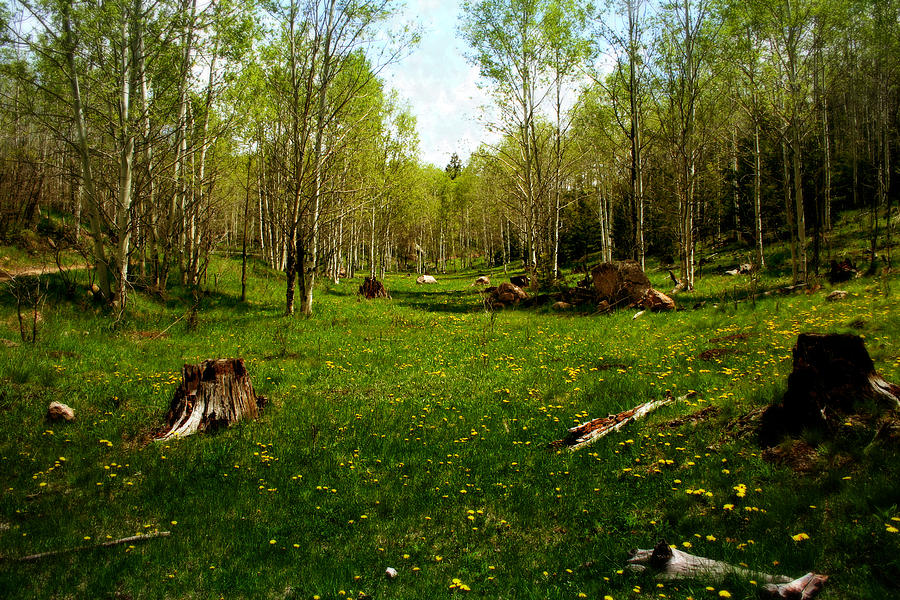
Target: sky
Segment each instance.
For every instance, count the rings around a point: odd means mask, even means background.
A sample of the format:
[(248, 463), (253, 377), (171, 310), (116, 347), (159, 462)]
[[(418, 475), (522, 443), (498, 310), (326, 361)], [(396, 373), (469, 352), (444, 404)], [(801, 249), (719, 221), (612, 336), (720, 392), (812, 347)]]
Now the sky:
[(458, 38), (457, 31), (461, 9), (459, 0), (407, 0), (403, 18), (418, 24), (422, 33), (420, 44), (406, 57), (399, 62), (388, 66), (383, 73), (387, 84), (398, 92), (399, 96), (409, 103), (412, 113), (416, 116), (421, 161), (443, 168), (448, 164), (452, 153), (457, 152), (465, 164), (471, 153), (477, 149), (481, 142), (494, 139), (481, 123), (481, 106), (491, 103), (489, 96), (478, 88), (479, 73), (478, 68), (467, 63), (464, 54), (467, 44)]

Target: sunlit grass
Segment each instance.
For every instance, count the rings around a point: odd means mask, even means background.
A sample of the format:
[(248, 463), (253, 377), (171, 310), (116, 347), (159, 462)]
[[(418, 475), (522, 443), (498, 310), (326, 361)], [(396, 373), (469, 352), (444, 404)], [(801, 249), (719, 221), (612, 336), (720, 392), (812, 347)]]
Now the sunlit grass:
[[(760, 296), (750, 302), (747, 280), (705, 273), (700, 292), (676, 297), (689, 310), (631, 318), (634, 310), (595, 316), (554, 313), (545, 308), (486, 313), (472, 283), (477, 272), (438, 277), (439, 285), (417, 286), (412, 276), (392, 275), (385, 282), (394, 299), (364, 302), (354, 296), (359, 280), (321, 283), (312, 319), (282, 317), (283, 281), (275, 274), (254, 266), (247, 305), (238, 304), (239, 262), (215, 261), (218, 287), (205, 297), (192, 330), (177, 289), (168, 302), (135, 296), (125, 326), (113, 331), (108, 317), (83, 304), (57, 300), (48, 305), (37, 346), (0, 347), (0, 555), (20, 556), (166, 529), (173, 536), (137, 544), (68, 554), (31, 564), (0, 563), (0, 597), (234, 597), (349, 598), (364, 594), (394, 598), (466, 596), (532, 598), (707, 598), (752, 595), (754, 585), (745, 581), (664, 583), (621, 572), (629, 547), (650, 547), (661, 538), (699, 555), (796, 577), (810, 570), (832, 574), (833, 596), (889, 597), (895, 585), (900, 547), (896, 445), (874, 441), (872, 426), (849, 427), (846, 439), (819, 445), (824, 471), (802, 476), (763, 461), (753, 438), (727, 428), (734, 419), (780, 396), (790, 369), (790, 350), (799, 331), (855, 331), (865, 335), (869, 352), (888, 380), (900, 381), (900, 318), (880, 279), (850, 281), (847, 302), (824, 303), (824, 293)], [(245, 357), (256, 391), (271, 398), (260, 420), (217, 433), (157, 444), (145, 441), (163, 417), (185, 362), (231, 356)], [(697, 395), (576, 453), (548, 451), (547, 445), (574, 424), (663, 396), (669, 389), (676, 397), (694, 389)], [(79, 412), (76, 424), (48, 425), (42, 418), (50, 400), (64, 401)], [(668, 428), (664, 422), (712, 406), (719, 412), (699, 423)], [(0, 336), (15, 341), (14, 308), (4, 299)], [(665, 271), (649, 269), (654, 285), (667, 290)], [(760, 289), (778, 288), (784, 281), (762, 279)], [(393, 581), (383, 577), (388, 566), (400, 573)]]

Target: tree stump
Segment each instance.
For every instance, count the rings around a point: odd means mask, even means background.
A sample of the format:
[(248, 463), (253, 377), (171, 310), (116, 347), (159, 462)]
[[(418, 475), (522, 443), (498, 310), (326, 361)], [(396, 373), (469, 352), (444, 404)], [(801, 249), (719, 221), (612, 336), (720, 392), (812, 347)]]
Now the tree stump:
[(265, 398), (256, 395), (242, 359), (229, 359), (207, 360), (199, 364), (185, 364), (182, 369), (182, 383), (176, 391), (166, 417), (166, 425), (155, 438), (159, 442), (174, 437), (183, 437), (197, 432), (228, 426), (244, 418), (256, 418), (265, 402)]
[(594, 290), (598, 301), (606, 300), (612, 307), (617, 307), (638, 304), (651, 287), (649, 279), (636, 261), (632, 260), (624, 260), (602, 263), (594, 268), (591, 273)]
[(801, 333), (793, 350), (793, 370), (788, 379), (788, 388), (781, 402), (770, 406), (761, 417), (760, 440), (766, 446), (774, 445), (786, 434), (798, 434), (805, 428), (825, 428), (844, 421), (840, 416), (858, 412), (864, 402), (874, 399), (888, 402), (892, 408), (900, 408), (900, 386), (885, 381), (876, 371), (861, 337), (851, 334), (827, 334)]
[(373, 277), (366, 277), (358, 290), (358, 294), (368, 299), (381, 298), (390, 298), (390, 296), (382, 283)]
[(832, 260), (830, 266), (830, 270), (828, 275), (828, 279), (832, 284), (836, 283), (845, 282), (855, 278), (859, 276), (859, 271), (848, 257), (839, 262), (836, 260)]

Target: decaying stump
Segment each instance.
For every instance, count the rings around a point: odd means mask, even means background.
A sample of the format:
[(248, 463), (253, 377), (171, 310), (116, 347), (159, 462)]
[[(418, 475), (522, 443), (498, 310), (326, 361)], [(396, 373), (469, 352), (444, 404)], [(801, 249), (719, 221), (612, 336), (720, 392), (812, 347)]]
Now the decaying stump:
[(166, 417), (167, 424), (155, 439), (160, 441), (175, 437), (182, 437), (201, 431), (227, 426), (244, 418), (256, 418), (265, 401), (264, 397), (255, 394), (243, 359), (229, 359), (207, 360), (199, 364), (185, 364), (182, 369), (182, 383), (176, 391)]
[(638, 304), (651, 287), (649, 279), (636, 261), (630, 260), (602, 263), (594, 268), (591, 273), (593, 285), (597, 301), (605, 300), (613, 307)]
[(358, 290), (358, 294), (368, 299), (381, 298), (390, 298), (390, 296), (382, 283), (373, 277), (366, 277)]
[(829, 577), (811, 572), (797, 579), (754, 571), (719, 561), (693, 555), (671, 547), (665, 541), (661, 541), (652, 549), (633, 549), (628, 560), (628, 569), (635, 571), (643, 571), (649, 568), (657, 572), (657, 578), (666, 580), (699, 579), (720, 583), (729, 575), (766, 583), (760, 589), (771, 597), (808, 600), (816, 596), (827, 581)]
[(825, 334), (803, 333), (798, 336), (793, 352), (793, 370), (788, 379), (788, 388), (781, 402), (770, 406), (761, 417), (760, 440), (766, 446), (774, 445), (786, 434), (798, 434), (805, 428), (828, 428), (843, 422), (841, 416), (858, 412), (864, 402), (874, 399), (886, 402), (892, 408), (900, 408), (900, 387), (884, 380), (875, 370), (873, 361), (866, 351), (862, 337), (851, 334)]
[(832, 260), (830, 266), (830, 270), (828, 276), (828, 280), (833, 284), (848, 281), (857, 277), (859, 277), (860, 273), (853, 263), (848, 257), (840, 261)]
[(520, 288), (512, 283), (504, 282), (498, 286), (485, 289), (485, 305), (492, 309), (503, 308), (515, 305), (524, 300), (528, 299), (528, 294)]

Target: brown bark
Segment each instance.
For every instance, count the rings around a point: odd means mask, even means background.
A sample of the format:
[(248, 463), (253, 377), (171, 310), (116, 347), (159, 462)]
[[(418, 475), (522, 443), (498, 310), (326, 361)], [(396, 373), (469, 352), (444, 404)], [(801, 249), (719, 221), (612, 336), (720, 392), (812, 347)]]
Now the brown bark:
[(166, 417), (166, 426), (155, 436), (157, 441), (186, 436), (196, 432), (228, 426), (244, 418), (256, 418), (265, 401), (264, 397), (255, 394), (243, 359), (229, 359), (207, 360), (199, 364), (186, 364), (182, 370), (182, 383), (176, 391)]
[[(555, 448), (567, 448), (573, 452), (609, 434), (617, 431), (629, 424), (640, 419), (659, 408), (676, 401), (670, 393), (665, 398), (647, 402), (628, 410), (615, 414), (591, 420), (569, 429), (565, 438), (551, 442), (550, 447)], [(676, 399), (682, 401), (695, 394), (691, 393)]]
[(358, 294), (365, 297), (366, 299), (383, 298), (390, 298), (390, 296), (382, 283), (373, 277), (366, 277), (358, 290)]

